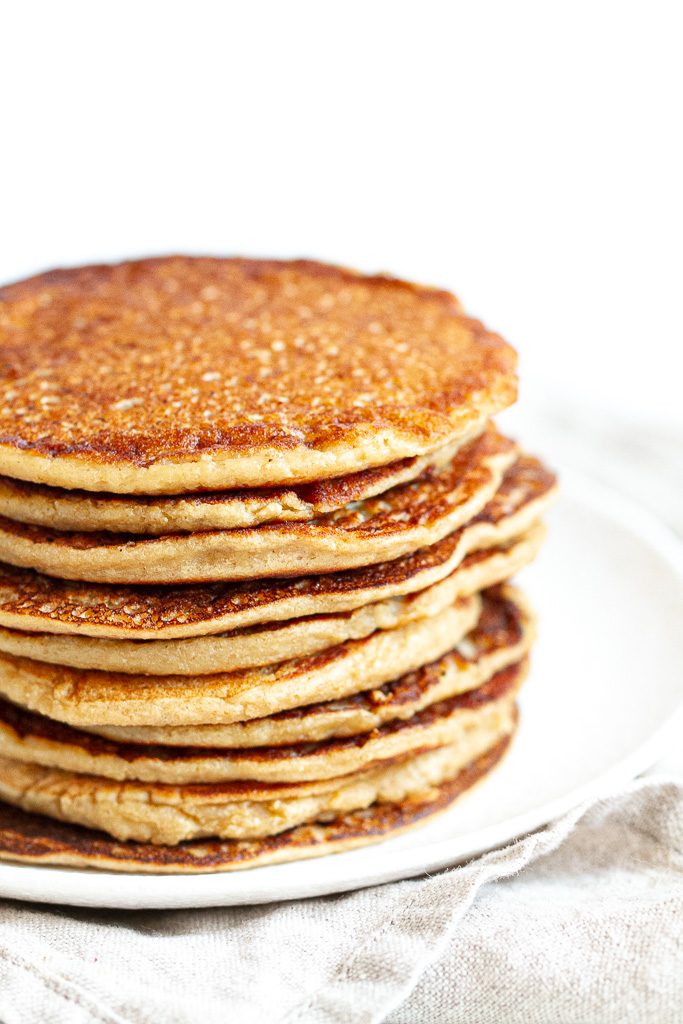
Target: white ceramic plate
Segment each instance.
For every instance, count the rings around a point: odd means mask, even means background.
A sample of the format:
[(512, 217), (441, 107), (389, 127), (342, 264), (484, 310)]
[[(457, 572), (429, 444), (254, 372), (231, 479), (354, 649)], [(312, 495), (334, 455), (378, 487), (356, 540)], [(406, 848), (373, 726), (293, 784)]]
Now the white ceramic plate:
[(192, 876), (141, 876), (0, 863), (0, 896), (55, 903), (112, 908), (173, 908), (258, 903), (333, 893), (407, 877), (451, 865), (538, 828), (586, 799), (602, 794), (648, 768), (664, 754), (683, 718), (683, 545), (652, 517), (600, 486), (564, 472), (561, 500), (551, 516), (549, 538), (537, 564), (525, 573), (524, 585), (540, 615), (540, 633), (530, 677), (523, 692), (521, 725), (515, 744), (499, 770), (445, 815), (419, 830), (367, 849), (302, 862), (221, 874)]

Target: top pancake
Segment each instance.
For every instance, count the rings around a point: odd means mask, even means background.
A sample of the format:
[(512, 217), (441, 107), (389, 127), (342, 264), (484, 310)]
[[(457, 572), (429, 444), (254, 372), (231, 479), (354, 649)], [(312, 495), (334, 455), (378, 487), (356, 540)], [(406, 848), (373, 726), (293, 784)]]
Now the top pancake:
[(55, 271), (0, 289), (0, 474), (61, 487), (118, 493), (175, 494), (196, 490), (275, 485), (324, 479), (420, 455), (459, 439), (515, 398), (515, 353), (504, 341), (464, 314), (453, 295), (380, 276), (370, 277), (312, 262), (167, 257), (120, 264)]

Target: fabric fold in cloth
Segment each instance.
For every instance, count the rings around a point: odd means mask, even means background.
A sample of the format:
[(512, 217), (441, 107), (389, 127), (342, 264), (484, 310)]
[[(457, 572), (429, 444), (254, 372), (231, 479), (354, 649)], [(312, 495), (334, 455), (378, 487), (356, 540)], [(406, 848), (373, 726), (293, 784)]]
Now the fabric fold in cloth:
[(683, 1008), (683, 783), (653, 775), (634, 782), (619, 794), (573, 812), (545, 829), (465, 865), (430, 876), (347, 894), (289, 904), (193, 911), (137, 912), (93, 911), (0, 903), (0, 1020), (5, 1024), (157, 1024), (222, 1024), (227, 1019), (236, 1024), (343, 1024), (354, 1022), (401, 1024), (608, 1024), (638, 1019), (639, 1024), (675, 1024)]

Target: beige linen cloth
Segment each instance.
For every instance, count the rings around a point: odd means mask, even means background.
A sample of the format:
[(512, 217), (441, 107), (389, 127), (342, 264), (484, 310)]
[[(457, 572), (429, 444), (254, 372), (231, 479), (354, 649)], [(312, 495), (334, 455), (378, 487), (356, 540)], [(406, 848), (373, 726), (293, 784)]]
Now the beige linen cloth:
[(571, 813), (550, 827), (469, 864), (434, 875), (339, 896), (250, 908), (157, 912), (100, 912), (5, 903), (0, 908), (0, 1020), (5, 1024), (305, 1024), (387, 1021), (391, 1024), (643, 1024), (676, 1024), (683, 1019), (683, 784), (658, 776), (636, 781), (618, 795)]
[[(106, 912), (0, 902), (0, 1024), (356, 1024), (679, 1024), (683, 1019), (683, 758), (680, 754), (658, 771), (518, 842), (459, 867), (430, 876), (337, 896), (248, 908), (158, 912)], [(683, 529), (680, 475), (659, 476), (671, 482), (670, 518)], [(640, 437), (642, 463), (652, 464), (646, 439)]]

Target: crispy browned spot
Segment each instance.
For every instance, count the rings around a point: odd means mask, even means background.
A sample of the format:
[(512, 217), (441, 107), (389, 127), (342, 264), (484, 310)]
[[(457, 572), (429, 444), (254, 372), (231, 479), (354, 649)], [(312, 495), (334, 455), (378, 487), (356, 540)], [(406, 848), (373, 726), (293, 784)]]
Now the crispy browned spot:
[(273, 721), (299, 719), (332, 709), (359, 708), (373, 709), (380, 705), (397, 707), (415, 702), (423, 694), (436, 685), (451, 662), (459, 666), (475, 661), (493, 650), (512, 646), (520, 641), (523, 633), (522, 612), (519, 606), (507, 597), (501, 587), (493, 587), (484, 592), (484, 600), (480, 617), (476, 627), (467, 635), (474, 653), (468, 656), (456, 650), (417, 670), (369, 691), (365, 691), (337, 700), (311, 704), (275, 713), (272, 717)]

